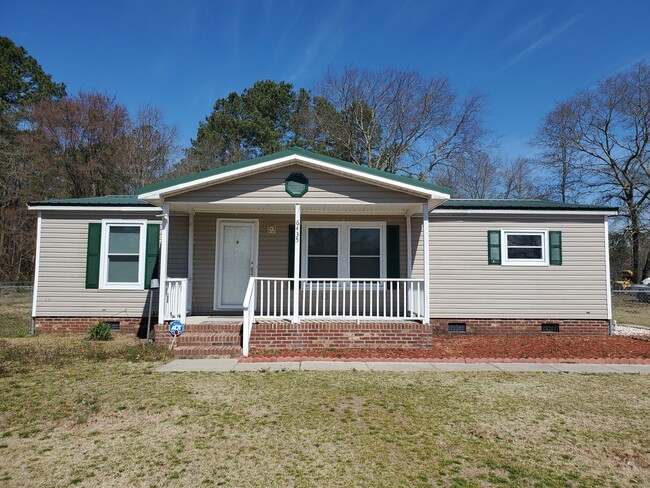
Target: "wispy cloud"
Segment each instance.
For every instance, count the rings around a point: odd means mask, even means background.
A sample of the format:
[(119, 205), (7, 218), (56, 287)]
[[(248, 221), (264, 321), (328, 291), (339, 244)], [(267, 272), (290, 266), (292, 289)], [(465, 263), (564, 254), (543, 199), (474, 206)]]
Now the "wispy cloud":
[(552, 42), (584, 17), (584, 13), (574, 16), (556, 28), (541, 36), (527, 47), (519, 52), (514, 56), (504, 65), (502, 69), (505, 69), (527, 58), (530, 54)]
[(330, 58), (340, 47), (344, 41), (344, 29), (343, 22), (346, 11), (346, 6), (344, 1), (338, 1), (319, 25), (319, 28), (315, 30), (300, 59), (300, 61), (287, 80), (294, 81), (302, 77), (310, 68), (313, 62), (317, 60), (322, 62), (324, 58)]

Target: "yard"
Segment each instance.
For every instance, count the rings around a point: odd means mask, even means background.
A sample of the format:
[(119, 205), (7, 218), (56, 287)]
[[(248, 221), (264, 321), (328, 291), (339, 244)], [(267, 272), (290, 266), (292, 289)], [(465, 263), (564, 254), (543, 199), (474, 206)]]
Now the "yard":
[(636, 293), (620, 291), (612, 293), (612, 300), (613, 318), (622, 324), (636, 325), (641, 326), (650, 327), (650, 301), (642, 302), (636, 299)]
[(32, 287), (6, 287), (0, 286), (0, 337), (19, 337), (26, 336), (29, 332), (31, 317)]
[(0, 341), (0, 484), (11, 486), (280, 486), (637, 486), (650, 485), (650, 423), (650, 375), (593, 375), (525, 373), (381, 373), (354, 372), (154, 373), (155, 366), (165, 360), (168, 352), (136, 344), (126, 337), (106, 344), (90, 343), (77, 338), (27, 338)]

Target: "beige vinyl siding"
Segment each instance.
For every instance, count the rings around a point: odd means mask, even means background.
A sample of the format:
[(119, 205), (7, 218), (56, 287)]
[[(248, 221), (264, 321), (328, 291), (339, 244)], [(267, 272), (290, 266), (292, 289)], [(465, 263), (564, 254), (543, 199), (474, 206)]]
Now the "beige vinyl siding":
[[(538, 216), (516, 217), (504, 215), (446, 216), (434, 214), (430, 218), (431, 317), (436, 318), (548, 318), (607, 319), (607, 303), (604, 222), (602, 215), (590, 216)], [(562, 266), (511, 266), (487, 265), (487, 231), (503, 229), (558, 230), (562, 232), (563, 262)], [(423, 276), (422, 255), (421, 219), (413, 218), (414, 244), (418, 242), (414, 263), (414, 278)]]
[[(294, 221), (292, 215), (276, 215), (228, 214), (196, 213), (195, 220), (194, 272), (192, 305), (194, 314), (208, 314), (214, 311), (216, 224), (218, 218), (258, 219), (259, 223), (258, 258), (258, 277), (288, 277), (288, 235), (289, 227)], [(335, 221), (384, 222), (388, 225), (400, 225), (400, 260), (401, 276), (406, 277), (406, 245), (405, 216), (363, 216), (311, 215), (305, 212), (302, 216), (302, 222), (317, 221)], [(275, 226), (277, 232), (271, 235), (268, 231), (268, 226)], [(169, 233), (174, 233), (171, 227)]]
[(168, 277), (173, 278), (187, 278), (188, 274), (188, 245), (189, 217), (186, 215), (172, 215), (170, 217), (169, 247), (168, 252)]
[[(73, 316), (120, 317), (137, 317), (146, 315), (146, 307), (149, 290), (123, 290), (85, 289), (85, 280), (88, 222), (100, 222), (104, 219), (123, 219), (146, 220), (150, 223), (160, 223), (160, 219), (155, 217), (156, 212), (112, 212), (100, 213), (80, 212), (76, 214), (70, 212), (42, 211), (40, 260), (38, 282), (38, 293), (36, 307), (36, 315), (40, 317)], [(154, 304), (158, 303), (155, 296)]]
[[(362, 203), (420, 203), (424, 201), (422, 197), (398, 191), (313, 169), (302, 165), (293, 164), (287, 166), (209, 186), (167, 198), (167, 202), (190, 202), (197, 203), (216, 202), (238, 204), (267, 202), (280, 203), (316, 203), (339, 204)], [(293, 172), (304, 174), (309, 180), (309, 190), (302, 198), (293, 198), (285, 192), (284, 180)]]

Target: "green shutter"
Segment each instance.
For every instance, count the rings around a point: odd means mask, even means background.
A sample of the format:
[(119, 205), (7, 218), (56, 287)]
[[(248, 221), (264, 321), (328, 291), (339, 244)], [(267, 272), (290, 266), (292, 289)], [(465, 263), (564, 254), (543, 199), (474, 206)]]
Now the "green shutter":
[(88, 223), (87, 249), (86, 272), (86, 278), (85, 289), (99, 289), (99, 278), (101, 245), (102, 223)]
[(493, 265), (501, 265), (501, 230), (488, 230), (488, 264)]
[(551, 265), (562, 265), (562, 237), (560, 231), (549, 231), (549, 237), (550, 259), (549, 261)]
[(387, 251), (387, 278), (400, 278), (400, 233), (399, 235), (400, 225), (386, 225)]
[(291, 223), (288, 227), (288, 266), (287, 275), (290, 279), (294, 277), (294, 252), (295, 248), (294, 244), (295, 240), (295, 225)]
[(159, 224), (147, 224), (146, 235), (146, 254), (145, 269), (144, 288), (149, 289), (151, 285), (151, 280), (157, 263), (159, 250), (159, 238), (160, 228)]

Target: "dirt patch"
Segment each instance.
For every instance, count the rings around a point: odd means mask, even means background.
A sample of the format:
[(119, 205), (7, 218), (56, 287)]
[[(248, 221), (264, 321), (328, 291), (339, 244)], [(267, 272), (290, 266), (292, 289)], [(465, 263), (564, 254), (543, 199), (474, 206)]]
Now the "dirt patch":
[(422, 350), (382, 349), (313, 349), (291, 350), (252, 350), (250, 356), (254, 358), (268, 358), (298, 355), (302, 357), (360, 359), (383, 358), (387, 359), (468, 358), (515, 358), (519, 359), (532, 358), (554, 359), (559, 358), (610, 359), (622, 359), (626, 358), (643, 359), (650, 358), (650, 341), (631, 337), (578, 338), (570, 337), (508, 337), (470, 336), (472, 337), (437, 337), (433, 339), (431, 349)]

